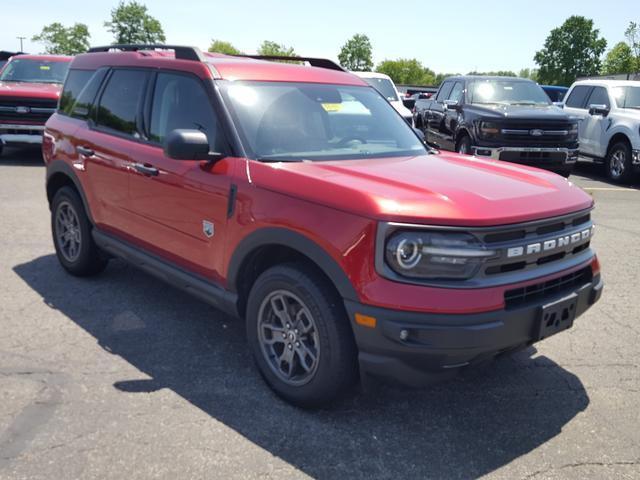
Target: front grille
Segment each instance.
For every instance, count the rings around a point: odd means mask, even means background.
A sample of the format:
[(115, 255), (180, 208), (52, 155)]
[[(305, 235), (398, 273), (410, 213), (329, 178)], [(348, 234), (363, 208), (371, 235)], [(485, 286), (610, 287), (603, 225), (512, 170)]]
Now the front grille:
[(0, 121), (7, 123), (31, 123), (35, 122), (44, 124), (55, 111), (57, 107), (57, 100), (41, 99), (12, 99), (0, 98)]
[(563, 292), (572, 290), (585, 284), (592, 281), (592, 271), (590, 266), (558, 278), (520, 288), (510, 290), (506, 291), (504, 295), (506, 309), (512, 309), (534, 301), (544, 300), (544, 299)]
[[(501, 134), (500, 137), (505, 146), (548, 147), (551, 146), (563, 146), (577, 142), (576, 133), (570, 133), (574, 125), (568, 122), (562, 121), (556, 122), (546, 121), (534, 122), (536, 121), (518, 122), (514, 121), (500, 125)], [(532, 135), (532, 131), (538, 134), (539, 135)]]
[(503, 274), (534, 269), (540, 266), (555, 263), (560, 263), (564, 260), (568, 260), (589, 248), (593, 225), (590, 214), (583, 211), (557, 218), (489, 229), (479, 229), (472, 232), (488, 249), (497, 251), (497, 255), (487, 260), (480, 274), (485, 277), (491, 277)]
[(557, 163), (562, 162), (567, 158), (567, 154), (564, 152), (543, 152), (521, 151), (502, 151), (499, 156), (500, 160), (509, 162), (527, 164), (536, 164), (543, 165), (547, 163)]

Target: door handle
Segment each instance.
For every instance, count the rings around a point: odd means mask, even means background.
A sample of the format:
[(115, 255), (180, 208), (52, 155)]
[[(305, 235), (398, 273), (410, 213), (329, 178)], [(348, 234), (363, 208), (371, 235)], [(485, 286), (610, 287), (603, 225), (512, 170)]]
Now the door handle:
[(135, 163), (133, 166), (135, 170), (144, 175), (149, 176), (156, 176), (159, 174), (159, 170), (157, 168), (139, 163)]
[(77, 148), (78, 153), (84, 156), (89, 157), (94, 156), (95, 154), (95, 152), (91, 149), (87, 147), (79, 146)]

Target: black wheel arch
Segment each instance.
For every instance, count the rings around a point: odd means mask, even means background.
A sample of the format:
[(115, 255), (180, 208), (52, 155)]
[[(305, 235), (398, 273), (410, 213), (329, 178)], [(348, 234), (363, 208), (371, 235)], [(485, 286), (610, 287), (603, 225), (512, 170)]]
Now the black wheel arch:
[(612, 148), (618, 143), (622, 142), (626, 143), (630, 149), (632, 145), (630, 140), (626, 134), (621, 132), (614, 134), (609, 141), (607, 147), (606, 155), (608, 156), (610, 153)]
[(84, 207), (87, 216), (92, 224), (95, 224), (84, 191), (75, 171), (68, 164), (61, 160), (54, 160), (47, 166), (46, 183), (46, 191), (48, 202), (50, 206), (57, 191), (64, 186), (71, 186), (78, 192)]
[(239, 310), (242, 315), (243, 309), (242, 302), (247, 293), (246, 277), (251, 275), (251, 267), (257, 256), (269, 250), (284, 249), (288, 255), (292, 254), (311, 263), (328, 278), (342, 298), (358, 300), (358, 295), (345, 272), (342, 268), (323, 248), (310, 238), (298, 232), (281, 227), (266, 227), (255, 231), (242, 240), (233, 253), (230, 259), (227, 276), (227, 289), (239, 295)]

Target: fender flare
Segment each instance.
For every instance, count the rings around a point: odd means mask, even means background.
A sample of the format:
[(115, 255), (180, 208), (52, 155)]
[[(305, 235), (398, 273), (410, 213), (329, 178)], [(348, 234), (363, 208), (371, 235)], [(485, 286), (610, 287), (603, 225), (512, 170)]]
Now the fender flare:
[(49, 198), (49, 185), (52, 178), (57, 174), (61, 174), (67, 177), (73, 184), (78, 192), (84, 207), (86, 213), (91, 223), (95, 225), (92, 214), (83, 189), (75, 171), (68, 164), (61, 160), (54, 160), (47, 165), (46, 182), (47, 197), (50, 204), (52, 198)]
[(358, 294), (341, 266), (320, 246), (309, 238), (297, 232), (282, 227), (265, 227), (252, 232), (239, 243), (233, 254), (229, 263), (227, 278), (228, 289), (236, 293), (239, 278), (244, 262), (257, 248), (276, 245), (291, 248), (307, 257), (316, 264), (333, 283), (341, 296), (345, 299), (359, 301)]

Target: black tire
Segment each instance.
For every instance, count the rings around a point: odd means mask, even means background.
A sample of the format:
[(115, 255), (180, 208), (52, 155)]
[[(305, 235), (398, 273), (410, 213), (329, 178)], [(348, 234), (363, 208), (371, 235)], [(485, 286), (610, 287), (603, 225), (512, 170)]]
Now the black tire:
[(632, 180), (633, 176), (631, 150), (630, 146), (627, 142), (621, 141), (611, 146), (608, 152), (605, 163), (606, 171), (607, 175), (612, 181), (620, 183), (626, 183)]
[(461, 136), (456, 143), (456, 151), (457, 153), (470, 155), (472, 154), (471, 149), (471, 140), (469, 136), (465, 134), (465, 135)]
[[(76, 276), (89, 276), (97, 274), (104, 270), (108, 262), (108, 258), (96, 245), (91, 233), (93, 228), (87, 216), (81, 199), (73, 188), (65, 186), (59, 189), (54, 196), (51, 207), (51, 224), (53, 240), (58, 260), (65, 270)], [(61, 238), (67, 234), (73, 238), (73, 243), (77, 245), (76, 250), (69, 250), (70, 243)], [(66, 224), (72, 227), (63, 226), (63, 222), (58, 220), (63, 217), (72, 219)]]
[[(247, 307), (246, 322), (248, 342), (261, 375), (276, 394), (291, 403), (304, 408), (311, 408), (325, 405), (347, 392), (358, 378), (357, 351), (350, 325), (341, 299), (326, 279), (314, 270), (303, 265), (283, 264), (271, 268), (261, 274), (251, 289)], [(302, 333), (295, 329), (295, 337), (285, 337), (292, 334), (295, 324), (286, 329), (281, 316), (276, 314), (272, 302), (279, 302), (278, 295), (287, 295), (288, 306), (277, 310), (287, 312), (285, 317), (291, 319), (299, 302), (302, 307), (298, 312), (306, 308), (312, 319), (307, 322), (314, 325), (314, 333)], [(284, 379), (283, 364), (288, 371), (289, 363), (281, 358), (286, 354), (287, 342), (299, 340), (307, 350), (314, 350), (316, 357), (310, 372), (303, 369), (301, 355), (295, 346), (289, 349), (293, 364), (298, 363), (294, 372), (299, 372), (298, 378), (293, 374), (290, 379)], [(280, 324), (283, 328), (277, 335), (274, 331)], [(293, 315), (298, 320), (308, 315)], [(272, 334), (267, 342), (263, 340), (268, 333)], [(298, 322), (301, 332), (305, 325)], [(287, 340), (282, 340), (278, 335), (282, 335)]]

